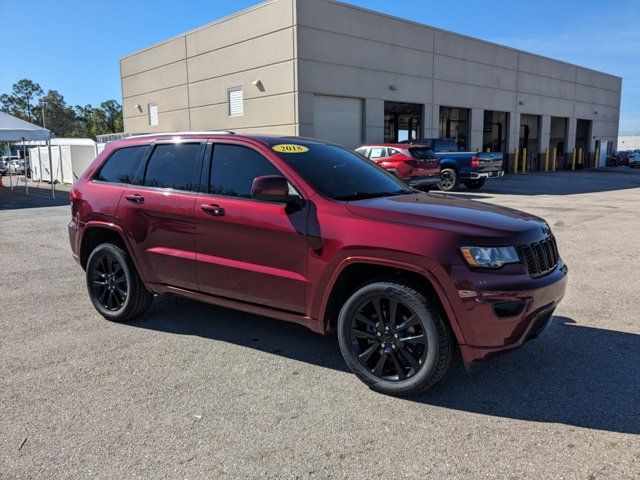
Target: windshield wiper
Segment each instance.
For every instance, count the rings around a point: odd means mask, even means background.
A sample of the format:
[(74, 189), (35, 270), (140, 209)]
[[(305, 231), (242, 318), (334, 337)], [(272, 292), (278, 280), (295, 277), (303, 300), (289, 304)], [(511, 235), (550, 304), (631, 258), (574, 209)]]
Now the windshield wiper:
[(388, 192), (357, 192), (352, 194), (336, 197), (337, 200), (341, 200), (346, 201), (367, 199), (374, 198), (386, 197), (391, 196), (403, 195), (411, 193), (411, 191), (399, 190), (400, 191)]

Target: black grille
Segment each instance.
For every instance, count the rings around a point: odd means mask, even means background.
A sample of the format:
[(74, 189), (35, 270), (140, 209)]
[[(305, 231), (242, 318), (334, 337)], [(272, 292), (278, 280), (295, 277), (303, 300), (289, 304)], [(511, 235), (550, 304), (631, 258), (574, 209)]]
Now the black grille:
[(542, 276), (554, 270), (558, 263), (559, 257), (555, 237), (551, 236), (539, 242), (528, 245), (519, 246), (520, 257), (525, 264), (529, 274), (533, 277), (537, 277)]

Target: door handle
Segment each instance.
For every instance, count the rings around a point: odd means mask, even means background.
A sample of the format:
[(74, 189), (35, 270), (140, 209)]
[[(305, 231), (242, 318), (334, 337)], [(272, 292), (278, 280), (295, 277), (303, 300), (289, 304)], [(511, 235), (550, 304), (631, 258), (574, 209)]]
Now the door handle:
[(128, 194), (130, 195), (125, 195), (126, 200), (130, 201), (128, 202), (140, 204), (144, 203), (144, 198), (142, 195), (138, 194)]
[(213, 204), (202, 204), (200, 208), (205, 212), (211, 215), (216, 216), (224, 216), (225, 212), (224, 208), (220, 207), (219, 205)]

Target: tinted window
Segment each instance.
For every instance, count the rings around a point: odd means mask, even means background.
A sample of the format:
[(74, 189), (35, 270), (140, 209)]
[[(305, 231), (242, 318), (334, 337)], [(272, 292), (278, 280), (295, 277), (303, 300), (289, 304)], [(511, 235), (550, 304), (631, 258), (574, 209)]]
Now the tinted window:
[(147, 165), (143, 184), (146, 186), (162, 188), (171, 188), (179, 190), (192, 190), (194, 173), (201, 145), (197, 143), (180, 143), (178, 144), (161, 144), (156, 146)]
[(95, 176), (94, 180), (109, 182), (130, 184), (133, 183), (135, 174), (145, 154), (146, 146), (137, 146), (135, 147), (128, 147), (119, 149), (112, 153), (100, 170)]
[(209, 193), (221, 195), (251, 198), (252, 181), (257, 177), (268, 175), (281, 175), (278, 171), (267, 159), (257, 152), (249, 148), (233, 145), (218, 144), (214, 146), (209, 189)]
[(434, 143), (436, 151), (441, 152), (458, 152), (460, 149), (456, 142), (451, 139), (444, 139), (442, 140), (435, 140)]
[(343, 148), (331, 145), (304, 143), (309, 150), (303, 153), (279, 153), (277, 154), (319, 191), (329, 197), (339, 200), (351, 200), (411, 193), (410, 189), (398, 179), (375, 164)]
[(424, 159), (434, 158), (435, 156), (431, 150), (430, 148), (424, 147), (420, 147), (418, 148), (413, 148), (409, 149), (410, 154), (415, 158)]

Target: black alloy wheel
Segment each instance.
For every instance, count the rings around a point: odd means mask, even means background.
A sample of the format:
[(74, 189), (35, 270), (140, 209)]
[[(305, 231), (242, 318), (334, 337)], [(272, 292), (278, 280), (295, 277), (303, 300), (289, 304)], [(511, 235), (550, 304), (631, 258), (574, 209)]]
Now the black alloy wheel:
[(446, 168), (441, 171), (440, 177), (440, 181), (438, 185), (440, 190), (445, 191), (453, 191), (458, 187), (459, 181), (457, 172), (451, 168)]
[(341, 352), (346, 363), (356, 376), (372, 389), (389, 395), (406, 396), (418, 394), (434, 385), (448, 370), (453, 354), (455, 344), (446, 319), (443, 315), (437, 301), (424, 295), (408, 285), (383, 281), (378, 281), (364, 285), (352, 293), (341, 308), (337, 324), (337, 334)]
[(116, 244), (104, 243), (99, 245), (91, 252), (86, 265), (86, 282), (89, 296), (96, 310), (104, 317), (111, 321), (122, 322), (131, 320), (138, 317), (147, 311), (151, 305), (154, 297), (153, 293), (147, 290), (138, 273), (127, 251)]
[(425, 361), (427, 352), (427, 338), (415, 312), (406, 304), (397, 299), (384, 296), (376, 296), (365, 301), (353, 316), (351, 322), (351, 338), (352, 348), (360, 363), (376, 377), (389, 381), (405, 380), (416, 374), (421, 368)]
[(90, 273), (91, 279), (92, 292), (95, 298), (101, 306), (107, 310), (115, 312), (124, 307), (128, 292), (128, 287), (125, 272), (118, 260), (111, 252), (103, 252), (96, 260)]

